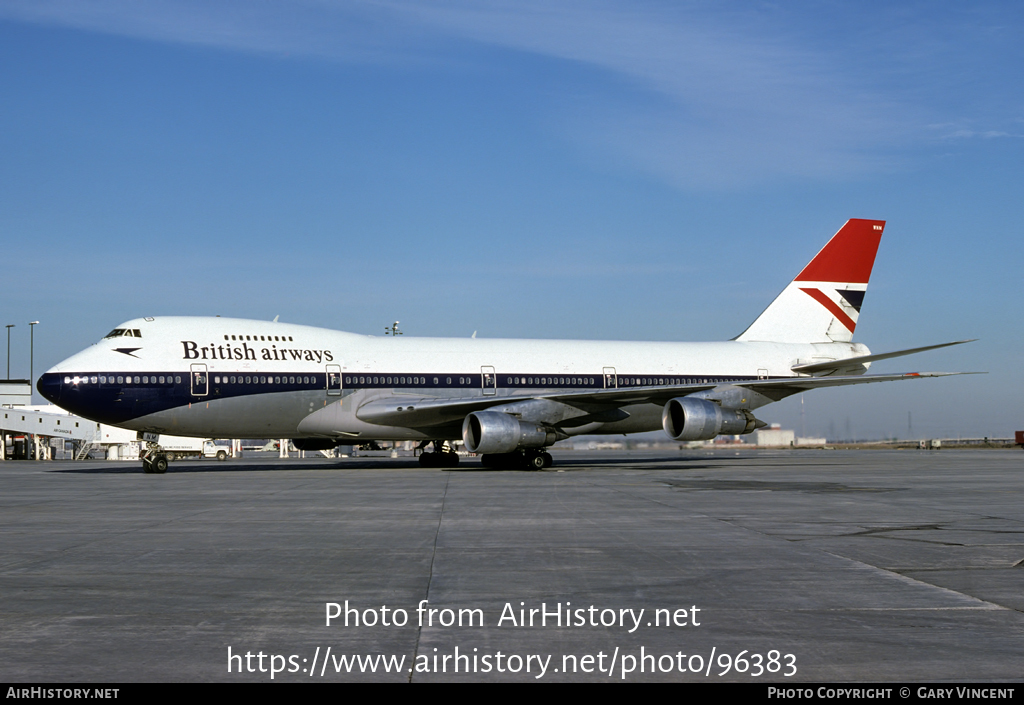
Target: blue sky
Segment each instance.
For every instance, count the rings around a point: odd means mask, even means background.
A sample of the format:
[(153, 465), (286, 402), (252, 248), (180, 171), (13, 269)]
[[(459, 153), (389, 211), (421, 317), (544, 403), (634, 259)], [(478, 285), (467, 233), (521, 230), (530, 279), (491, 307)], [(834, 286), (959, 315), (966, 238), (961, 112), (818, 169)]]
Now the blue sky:
[[(885, 3), (437, 2), (0, 0), (0, 239), (5, 247), (0, 316), (12, 324), (11, 376), (28, 376), (28, 320), (36, 320), (36, 373), (93, 342), (120, 321), (143, 315), (221, 315), (290, 321), (375, 335), (396, 318), (407, 335), (666, 340), (726, 340), (744, 329), (848, 217), (888, 220), (856, 338), (877, 352), (971, 337), (978, 343), (877, 365), (874, 370), (986, 370), (986, 376), (865, 387), (806, 394), (804, 425), (810, 435), (905, 436), (910, 411), (916, 436), (1007, 435), (1021, 427), (1021, 227), (1024, 198), (1024, 8), (1012, 3)], [(765, 408), (763, 418), (801, 429), (798, 399)]]

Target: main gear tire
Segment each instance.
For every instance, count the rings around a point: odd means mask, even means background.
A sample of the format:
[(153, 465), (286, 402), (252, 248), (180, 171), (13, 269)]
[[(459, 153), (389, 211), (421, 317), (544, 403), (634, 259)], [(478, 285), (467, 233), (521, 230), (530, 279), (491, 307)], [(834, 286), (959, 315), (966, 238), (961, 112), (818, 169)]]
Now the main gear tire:
[(543, 469), (547, 466), (543, 453), (535, 451), (529, 451), (524, 454), (524, 464), (526, 469), (535, 471)]

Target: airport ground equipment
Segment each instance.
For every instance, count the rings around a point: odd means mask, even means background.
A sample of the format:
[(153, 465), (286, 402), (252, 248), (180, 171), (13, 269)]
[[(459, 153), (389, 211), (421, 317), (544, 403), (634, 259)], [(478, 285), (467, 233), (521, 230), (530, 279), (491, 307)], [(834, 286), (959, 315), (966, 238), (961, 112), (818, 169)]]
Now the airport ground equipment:
[(219, 461), (226, 461), (231, 456), (229, 447), (217, 445), (213, 439), (204, 439), (161, 435), (159, 445), (169, 461), (185, 458), (198, 458), (215, 459)]

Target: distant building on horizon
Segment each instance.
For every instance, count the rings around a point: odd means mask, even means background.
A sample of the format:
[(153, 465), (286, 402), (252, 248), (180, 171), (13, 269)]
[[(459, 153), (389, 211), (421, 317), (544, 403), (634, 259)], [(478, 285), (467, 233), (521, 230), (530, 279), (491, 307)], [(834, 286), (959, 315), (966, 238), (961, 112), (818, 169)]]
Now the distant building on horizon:
[(754, 445), (766, 447), (820, 446), (827, 445), (827, 439), (823, 437), (795, 437), (795, 431), (781, 428), (781, 424), (773, 423), (768, 427), (754, 431), (751, 435), (751, 441)]

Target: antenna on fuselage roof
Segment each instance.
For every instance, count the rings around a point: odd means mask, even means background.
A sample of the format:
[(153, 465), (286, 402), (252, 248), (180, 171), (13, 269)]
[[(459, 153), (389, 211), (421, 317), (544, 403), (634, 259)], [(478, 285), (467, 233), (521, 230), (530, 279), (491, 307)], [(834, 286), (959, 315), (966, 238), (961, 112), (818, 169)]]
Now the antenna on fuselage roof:
[(475, 339), (477, 334), (477, 331), (474, 331), (471, 337), (473, 339)]
[(278, 314), (277, 316), (275, 316), (272, 322), (278, 322), (279, 316)]
[(395, 321), (390, 327), (385, 327), (385, 335), (390, 335), (394, 336), (403, 335), (403, 333), (398, 328), (399, 321)]

